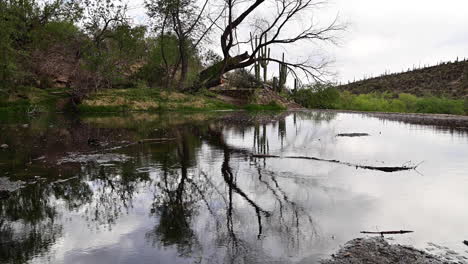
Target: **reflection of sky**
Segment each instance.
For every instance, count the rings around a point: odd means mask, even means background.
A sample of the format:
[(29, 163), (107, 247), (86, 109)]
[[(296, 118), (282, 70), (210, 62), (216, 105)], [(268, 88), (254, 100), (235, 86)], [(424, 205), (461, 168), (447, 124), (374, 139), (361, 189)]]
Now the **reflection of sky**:
[[(414, 171), (393, 173), (359, 170), (340, 165), (332, 165), (321, 162), (294, 160), (267, 160), (266, 166), (270, 171), (296, 173), (317, 181), (322, 185), (343, 190), (339, 193), (329, 193), (328, 200), (319, 200), (311, 207), (324, 209), (317, 219), (334, 236), (344, 235), (346, 240), (356, 236), (359, 231), (394, 230), (407, 229), (416, 231), (413, 235), (403, 237), (403, 241), (423, 247), (426, 242), (433, 241), (463, 252), (464, 246), (460, 241), (464, 240), (463, 234), (468, 233), (466, 204), (468, 200), (466, 189), (468, 182), (468, 138), (462, 135), (440, 132), (426, 127), (362, 117), (356, 114), (340, 114), (330, 123), (315, 123), (308, 120), (302, 120), (297, 122), (297, 134), (290, 115), (287, 120), (287, 147), (282, 150), (277, 132), (271, 127), (267, 127), (270, 151), (275, 154), (312, 156), (378, 166), (398, 166), (410, 161), (413, 165), (423, 161), (418, 169), (419, 173)], [(337, 133), (349, 133), (362, 132), (371, 134), (371, 136), (354, 138), (334, 137)], [(232, 140), (230, 144), (247, 146), (254, 140), (247, 137), (243, 140)]]
[[(226, 228), (226, 205), (223, 197), (227, 197), (228, 190), (221, 174), (222, 152), (205, 143), (197, 150), (198, 164), (190, 170), (189, 175), (198, 175), (199, 170), (205, 172), (211, 182), (205, 194), (211, 213), (201, 200), (197, 205), (198, 209), (190, 224), (199, 246), (190, 258), (181, 257), (175, 246), (165, 246), (149, 241), (147, 235), (159, 223), (159, 218), (150, 214), (154, 188), (143, 184), (139, 185), (133, 199), (133, 208), (123, 212), (113, 225), (97, 224), (85, 219), (86, 209), (93, 210), (93, 203), (73, 212), (68, 212), (64, 204), (58, 203), (64, 235), (54, 244), (48, 254), (36, 257), (31, 263), (45, 263), (49, 258), (58, 263), (187, 263), (219, 263), (231, 258), (244, 258), (248, 264), (273, 260), (285, 263), (314, 262), (317, 257), (325, 257), (343, 243), (360, 235), (359, 231), (396, 230), (404, 229), (415, 230), (414, 234), (402, 236), (398, 241), (424, 248), (427, 242), (434, 242), (463, 253), (465, 248), (460, 242), (468, 232), (468, 219), (466, 187), (468, 183), (468, 137), (460, 135), (453, 135), (420, 126), (413, 126), (350, 114), (340, 114), (330, 122), (316, 122), (298, 113), (296, 126), (291, 115), (286, 118), (286, 135), (281, 146), (277, 125), (266, 125), (270, 154), (313, 156), (369, 165), (400, 165), (410, 160), (413, 164), (424, 161), (416, 171), (388, 173), (358, 169), (341, 165), (312, 161), (277, 159), (253, 162), (233, 154), (230, 162), (237, 185), (264, 210), (271, 212), (271, 216), (262, 220), (262, 236), (258, 239), (258, 227), (255, 211), (246, 200), (237, 195), (233, 196), (233, 227), (241, 246), (233, 251)], [(224, 130), (224, 137), (229, 145), (239, 148), (253, 149), (253, 129), (248, 129), (244, 136), (228, 128)], [(353, 138), (336, 138), (336, 133), (365, 132), (372, 136)], [(162, 173), (158, 164), (147, 161), (152, 166), (150, 176), (156, 183), (161, 177)], [(89, 182), (94, 191), (98, 190), (95, 183)], [(280, 214), (280, 202), (284, 209)]]

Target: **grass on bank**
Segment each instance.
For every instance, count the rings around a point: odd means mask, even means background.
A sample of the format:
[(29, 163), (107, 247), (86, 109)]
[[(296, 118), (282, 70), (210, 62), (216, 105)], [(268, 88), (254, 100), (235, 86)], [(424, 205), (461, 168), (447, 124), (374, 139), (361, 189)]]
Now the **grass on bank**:
[[(143, 88), (139, 88), (116, 89), (104, 89), (91, 94), (78, 106), (78, 110), (82, 113), (111, 113), (141, 111), (157, 112), (166, 111), (199, 111), (222, 110), (237, 110), (244, 109), (250, 111), (272, 111), (285, 110), (284, 107), (274, 102), (265, 105), (251, 104), (244, 106), (238, 106), (230, 104), (218, 99), (216, 94), (207, 90), (202, 90), (195, 94), (188, 94), (173, 92), (163, 91), (159, 89)], [(44, 112), (66, 111), (68, 96), (64, 88), (56, 89), (42, 89), (30, 87), (24, 87), (14, 92), (0, 90), (0, 109), (1, 114), (11, 115), (15, 113)]]
[(264, 105), (254, 104), (250, 104), (243, 106), (238, 106), (227, 103), (217, 99), (215, 94), (207, 90), (202, 90), (196, 94), (188, 94), (173, 92), (162, 91), (157, 89), (145, 88), (131, 88), (127, 89), (108, 89), (99, 91), (93, 94), (79, 106), (80, 112), (87, 113), (121, 112), (140, 111), (199, 111), (222, 110), (238, 110), (243, 109), (249, 111), (274, 111), (285, 110), (284, 107), (275, 102)]
[(140, 111), (160, 111), (183, 110), (191, 111), (202, 110), (221, 110), (234, 109), (234, 106), (204, 95), (193, 95), (174, 92), (160, 91), (162, 90), (147, 88), (130, 88), (128, 89), (108, 89), (102, 90), (90, 95), (79, 107), (80, 112), (117, 112)]
[(334, 109), (345, 110), (368, 111), (389, 112), (412, 113), (454, 114), (455, 115), (468, 115), (468, 99), (451, 99), (443, 97), (427, 96), (423, 97), (419, 97), (409, 94), (403, 93), (396, 95), (389, 93), (383, 93), (381, 94), (375, 93), (355, 95), (347, 91), (340, 92), (334, 88), (325, 88), (314, 91), (310, 89), (297, 91), (293, 96), (296, 101), (307, 108), (316, 109)]
[(249, 104), (244, 106), (243, 109), (247, 110), (248, 111), (280, 111), (288, 109), (274, 101), (271, 102), (265, 105), (253, 104)]
[(19, 87), (13, 91), (4, 89), (0, 89), (0, 113), (32, 112), (41, 112), (56, 111), (57, 103), (61, 100), (66, 99), (67, 96), (64, 88), (48, 89), (47, 90), (33, 87), (28, 87)]

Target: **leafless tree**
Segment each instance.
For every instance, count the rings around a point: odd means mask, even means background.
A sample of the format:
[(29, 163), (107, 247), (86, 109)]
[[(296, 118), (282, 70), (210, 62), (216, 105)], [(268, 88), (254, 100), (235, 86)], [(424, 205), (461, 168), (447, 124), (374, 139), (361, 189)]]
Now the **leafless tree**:
[[(336, 42), (336, 33), (344, 29), (343, 25), (339, 24), (337, 18), (325, 26), (321, 26), (310, 18), (305, 22), (305, 17), (311, 17), (314, 10), (318, 9), (324, 2), (316, 0), (224, 0), (227, 7), (225, 13), (226, 24), (222, 30), (220, 38), (220, 43), (224, 60), (206, 69), (199, 74), (199, 85), (195, 89), (202, 87), (211, 87), (220, 84), (222, 75), (229, 71), (250, 66), (257, 62), (264, 60), (285, 64), (294, 75), (298, 72), (302, 72), (307, 78), (317, 81), (321, 81), (327, 63), (324, 59), (317, 62), (310, 58), (300, 62), (284, 62), (278, 59), (257, 56), (261, 49), (269, 46), (296, 44), (306, 42), (310, 44), (321, 42)], [(238, 38), (238, 31), (244, 30), (250, 16), (255, 16), (255, 11), (262, 8), (266, 8), (270, 14), (270, 18), (257, 19), (251, 26), (260, 43), (250, 52), (238, 52), (243, 48), (247, 48), (253, 36), (243, 40)], [(303, 29), (297, 30), (300, 23), (304, 24)], [(249, 35), (244, 32), (244, 36)]]

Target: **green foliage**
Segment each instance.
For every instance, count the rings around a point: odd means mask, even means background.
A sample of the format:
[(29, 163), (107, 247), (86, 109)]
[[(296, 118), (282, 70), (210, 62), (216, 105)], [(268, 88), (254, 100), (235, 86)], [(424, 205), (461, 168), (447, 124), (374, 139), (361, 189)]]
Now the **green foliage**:
[(286, 108), (284, 106), (280, 105), (275, 101), (273, 101), (268, 104), (264, 105), (255, 104), (251, 104), (244, 106), (244, 109), (248, 111), (279, 111), (286, 110)]
[(19, 86), (14, 93), (4, 97), (1, 89), (0, 92), (0, 113), (22, 113), (34, 111), (37, 112), (53, 111), (57, 111), (56, 107), (59, 100), (63, 100), (66, 96), (63, 89), (46, 90), (33, 87), (23, 86)]
[[(173, 35), (164, 35), (164, 37), (159, 36), (159, 37), (146, 40), (148, 48), (146, 62), (135, 75), (136, 78), (145, 81), (151, 87), (164, 87), (168, 84), (173, 74), (175, 69), (180, 70), (179, 64), (179, 58), (178, 39)], [(188, 52), (190, 66), (188, 76), (188, 83), (193, 82), (201, 67), (201, 61), (198, 55), (198, 51), (189, 49)]]
[(342, 109), (364, 111), (398, 112), (413, 113), (430, 113), (453, 114), (462, 115), (467, 113), (464, 108), (463, 104), (463, 100), (456, 100), (443, 97), (436, 97), (432, 96), (428, 97), (418, 97), (408, 94), (400, 94), (395, 98), (388, 98), (381, 94), (367, 94), (355, 95), (345, 92), (341, 94), (339, 103), (337, 104), (337, 108)]
[(31, 40), (35, 48), (40, 48), (44, 49), (51, 45), (55, 43), (63, 43), (65, 42), (70, 43), (71, 40), (79, 35), (79, 28), (70, 21), (53, 21), (46, 24), (32, 33)]
[(196, 94), (198, 95), (207, 97), (212, 98), (217, 98), (217, 94), (205, 88), (201, 88), (203, 89), (199, 89)]
[(293, 92), (292, 97), (296, 102), (307, 108), (320, 109), (337, 109), (363, 111), (396, 112), (411, 113), (429, 113), (452, 114), (461, 115), (468, 114), (467, 100), (459, 100), (433, 96), (419, 97), (410, 94), (402, 93), (396, 96), (389, 93), (373, 93), (356, 95), (346, 91), (340, 93), (334, 87), (325, 85), (316, 85), (307, 89), (300, 89)]
[(164, 91), (160, 89), (148, 88), (143, 86), (140, 88), (118, 89), (108, 89), (99, 91), (91, 94), (78, 108), (82, 113), (113, 112), (148, 111), (198, 111), (215, 110), (236, 109), (236, 107), (214, 98), (208, 94), (201, 92), (195, 95), (191, 95)]
[(75, 1), (49, 1), (27, 0), (18, 1), (16, 0), (4, 0), (0, 2), (0, 87), (10, 87), (13, 91), (16, 85), (26, 84), (28, 80), (25, 76), (31, 75), (28, 63), (32, 52), (42, 47), (47, 47), (53, 41), (63, 41), (66, 36), (77, 33), (77, 28), (72, 24), (79, 15), (80, 9), (76, 7)]
[(340, 97), (340, 95), (336, 88), (327, 85), (317, 84), (315, 85), (296, 90), (293, 92), (292, 97), (295, 101), (303, 106), (308, 108), (319, 109), (332, 109), (336, 108)]
[(253, 75), (251, 73), (244, 69), (237, 69), (236, 71), (230, 72), (226, 74), (226, 77), (229, 81), (230, 86), (236, 87), (239, 88), (257, 88), (261, 86), (261, 82)]

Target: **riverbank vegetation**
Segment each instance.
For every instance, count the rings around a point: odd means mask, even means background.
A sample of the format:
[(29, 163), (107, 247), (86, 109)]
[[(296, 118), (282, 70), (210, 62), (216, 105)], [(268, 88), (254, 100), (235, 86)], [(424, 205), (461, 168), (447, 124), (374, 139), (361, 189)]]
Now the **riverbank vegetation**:
[(80, 112), (118, 112), (143, 111), (196, 110), (194, 111), (205, 110), (217, 110), (238, 109), (233, 105), (229, 104), (215, 98), (206, 96), (201, 93), (196, 95), (173, 92), (163, 91), (155, 89), (145, 88), (134, 88), (130, 89), (106, 89), (92, 94), (79, 105)]
[[(337, 33), (345, 28), (335, 20), (307, 27), (302, 32), (289, 33), (288, 29), (295, 26), (294, 18), (319, 6), (315, 2), (282, 0), (286, 4), (272, 17), (262, 19), (258, 9), (262, 6), (269, 7), (273, 2), (262, 0), (248, 1), (247, 7), (235, 3), (230, 5), (223, 1), (218, 5), (212, 4), (217, 0), (206, 0), (201, 3), (191, 0), (174, 3), (167, 0), (147, 0), (144, 5), (149, 24), (137, 24), (129, 14), (130, 7), (122, 0), (52, 0), (48, 1), (28, 0), (7, 0), (0, 3), (0, 112), (78, 111), (82, 112), (245, 109), (252, 110), (281, 110), (293, 105), (283, 98), (292, 99), (304, 107), (310, 108), (370, 111), (462, 114), (468, 113), (468, 101), (436, 94), (438, 97), (422, 95), (419, 90), (399, 91), (392, 80), (398, 79), (405, 87), (415, 83), (430, 90), (447, 83), (461, 95), (467, 86), (468, 67), (465, 61), (442, 64), (438, 66), (406, 72), (401, 75), (392, 74), (334, 88), (324, 84), (328, 63), (325, 59), (317, 65), (315, 60), (293, 63), (294, 59), (278, 51), (278, 46), (307, 41), (334, 42)], [(260, 91), (266, 94), (261, 100), (252, 100)], [(249, 18), (259, 23), (248, 29)], [(226, 25), (221, 25), (222, 18), (228, 18)], [(216, 39), (220, 39), (219, 46), (213, 45)], [(294, 90), (287, 86), (292, 84), (294, 78)], [(314, 84), (301, 83), (307, 79)], [(271, 64), (278, 67), (271, 72)], [(208, 90), (215, 86), (223, 89)]]
[(336, 88), (332, 86), (322, 85), (317, 85), (312, 87), (295, 91), (292, 94), (292, 98), (297, 102), (305, 107), (313, 109), (334, 109), (345, 110), (368, 111), (389, 112), (412, 113), (426, 113), (445, 114), (468, 115), (468, 99), (451, 99), (446, 97), (424, 96), (420, 97), (405, 93), (396, 94), (387, 92), (383, 93), (353, 94), (348, 91), (340, 91)]
[[(197, 96), (211, 87), (225, 84), (224, 74), (243, 69), (254, 71), (260, 84), (267, 82), (268, 70), (267, 66), (270, 62), (280, 64), (283, 77), (289, 72), (295, 75), (300, 72), (316, 81), (326, 64), (323, 60), (319, 66), (312, 61), (297, 63), (289, 62), (273, 49), (280, 45), (313, 40), (323, 42), (332, 42), (336, 31), (343, 29), (333, 18), (329, 23), (317, 23), (301, 32), (282, 34), (295, 25), (294, 19), (306, 11), (311, 12), (320, 5), (312, 1), (300, 2), (285, 0), (277, 15), (264, 19), (258, 11), (261, 7), (274, 5), (274, 1), (257, 0), (244, 3), (228, 3), (224, 1), (209, 0), (198, 2), (193, 0), (177, 2), (165, 0), (146, 0), (141, 15), (146, 14), (148, 24), (135, 23), (136, 18), (130, 15), (132, 8), (124, 0), (46, 0), (8, 0), (0, 2), (0, 92), (3, 96), (0, 100), (0, 111), (24, 111), (39, 104), (44, 112), (55, 107), (41, 107), (55, 105), (61, 96), (68, 99), (67, 103), (60, 102), (60, 110), (69, 109), (87, 111), (107, 108), (107, 110), (127, 109), (131, 110), (178, 109), (212, 109), (227, 108), (226, 103), (218, 102), (207, 96), (201, 100), (190, 97), (187, 93)], [(136, 96), (147, 106), (141, 106), (126, 99)], [(104, 104), (101, 97), (113, 98), (111, 104)], [(262, 22), (249, 27), (250, 20)], [(270, 101), (265, 108), (276, 108)], [(286, 79), (280, 77), (280, 84), (284, 85)], [(171, 100), (174, 95), (185, 99)], [(50, 89), (61, 89), (60, 96), (55, 91)], [(260, 67), (264, 78), (260, 81)], [(173, 92), (173, 96), (160, 96)], [(211, 45), (219, 40), (219, 46)], [(262, 108), (254, 105), (246, 108)], [(224, 26), (221, 20), (228, 21)]]

